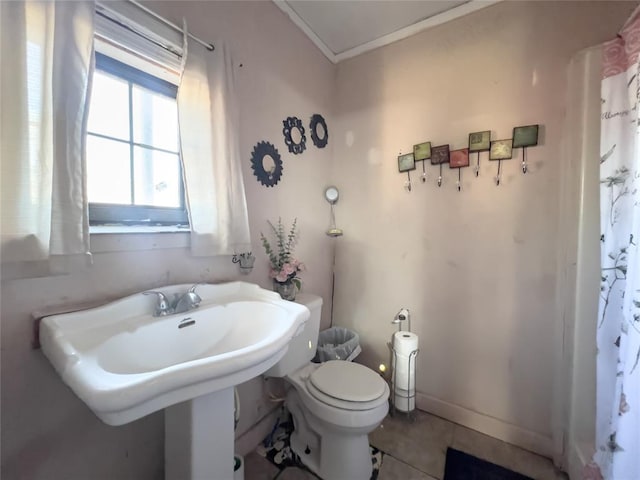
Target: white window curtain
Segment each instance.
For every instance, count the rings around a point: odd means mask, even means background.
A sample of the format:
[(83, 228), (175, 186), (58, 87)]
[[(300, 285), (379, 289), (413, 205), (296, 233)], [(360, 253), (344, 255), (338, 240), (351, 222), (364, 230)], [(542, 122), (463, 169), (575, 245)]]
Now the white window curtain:
[(640, 41), (640, 16), (637, 9), (618, 37), (603, 46), (603, 77), (601, 87), (600, 178), (601, 274), (601, 290), (597, 331), (597, 392), (596, 449), (594, 460), (585, 473), (585, 478), (613, 480), (640, 479), (640, 258), (638, 246), (640, 242), (640, 130), (638, 109), (640, 97)]
[(3, 277), (6, 265), (33, 261), (89, 258), (89, 238), (84, 153), (85, 131), (93, 55), (94, 3), (90, 1), (21, 1), (17, 2), (0, 2), (0, 61), (2, 66), (0, 81), (0, 145), (1, 159), (0, 210)]
[(177, 85), (182, 67), (182, 56), (183, 38), (182, 31), (175, 29), (160, 21), (130, 2), (110, 0), (96, 4), (96, 22), (95, 27), (96, 51)]
[(221, 42), (215, 42), (215, 51), (210, 51), (195, 42), (185, 43), (183, 55), (186, 59), (178, 94), (179, 124), (186, 193), (191, 229), (191, 253), (196, 256), (226, 255), (251, 251), (247, 206), (239, 156), (238, 127), (238, 115), (233, 76), (233, 66), (227, 47)]

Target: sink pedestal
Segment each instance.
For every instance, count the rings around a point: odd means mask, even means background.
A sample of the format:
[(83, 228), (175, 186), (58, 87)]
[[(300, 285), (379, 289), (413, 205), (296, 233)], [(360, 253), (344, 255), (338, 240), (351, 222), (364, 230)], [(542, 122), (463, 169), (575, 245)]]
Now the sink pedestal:
[(165, 408), (165, 480), (210, 480), (217, 479), (232, 480), (234, 471), (234, 389), (231, 387)]

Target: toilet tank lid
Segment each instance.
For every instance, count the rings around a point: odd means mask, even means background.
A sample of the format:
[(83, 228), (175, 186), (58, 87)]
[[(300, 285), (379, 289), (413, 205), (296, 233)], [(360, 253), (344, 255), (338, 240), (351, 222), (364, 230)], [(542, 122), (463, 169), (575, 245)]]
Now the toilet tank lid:
[(310, 309), (314, 308), (321, 307), (323, 303), (322, 297), (314, 294), (306, 293), (297, 293), (295, 302), (303, 305)]

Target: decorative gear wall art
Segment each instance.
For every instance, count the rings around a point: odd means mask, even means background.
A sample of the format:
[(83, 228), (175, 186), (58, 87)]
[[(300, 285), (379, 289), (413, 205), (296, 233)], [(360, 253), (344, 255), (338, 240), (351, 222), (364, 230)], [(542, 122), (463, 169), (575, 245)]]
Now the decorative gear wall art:
[[(311, 116), (310, 125), (310, 132), (311, 138), (314, 144), (318, 148), (323, 148), (327, 145), (328, 141), (328, 131), (326, 123), (324, 118), (319, 114), (315, 114)], [(318, 132), (320, 126), (320, 133), (325, 132), (322, 138), (319, 137)]]
[(261, 141), (255, 145), (251, 158), (252, 168), (257, 179), (265, 186), (272, 187), (278, 183), (282, 175), (283, 169), (283, 163), (280, 154), (273, 144), (265, 141)]
[[(288, 147), (290, 153), (297, 154), (301, 154), (306, 148), (306, 141), (305, 130), (300, 119), (296, 117), (287, 117), (287, 119), (283, 121), (283, 132), (285, 143)], [(292, 135), (295, 135), (296, 139), (292, 138)]]

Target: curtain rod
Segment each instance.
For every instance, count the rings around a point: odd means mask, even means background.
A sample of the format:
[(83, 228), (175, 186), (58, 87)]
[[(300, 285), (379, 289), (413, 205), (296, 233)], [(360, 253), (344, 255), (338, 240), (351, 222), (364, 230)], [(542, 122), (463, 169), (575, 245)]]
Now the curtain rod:
[[(148, 14), (161, 21), (167, 25), (178, 31), (183, 32), (183, 29), (178, 26), (165, 18), (146, 7), (135, 0), (126, 0), (130, 3), (134, 5)], [(216, 50), (213, 44), (206, 42), (192, 34), (187, 32), (188, 37), (194, 40), (206, 48), (211, 51)]]

